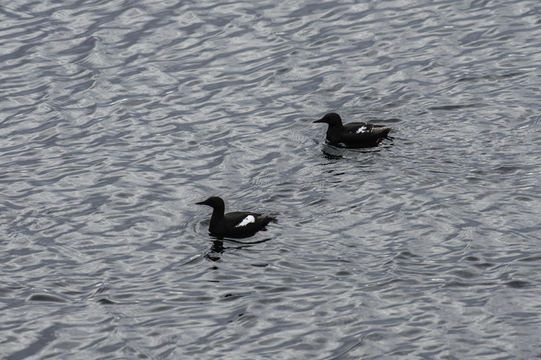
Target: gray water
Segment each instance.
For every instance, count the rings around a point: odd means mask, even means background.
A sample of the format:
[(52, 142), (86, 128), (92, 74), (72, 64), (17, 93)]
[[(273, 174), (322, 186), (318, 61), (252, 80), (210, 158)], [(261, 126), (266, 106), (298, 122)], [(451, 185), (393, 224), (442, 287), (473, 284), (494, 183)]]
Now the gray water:
[[(13, 0), (0, 4), (0, 358), (5, 359), (526, 359), (541, 358), (541, 238), (540, 234), (541, 122), (541, 7), (537, 0), (495, 1), (229, 1), (43, 1)], [(211, 208), (193, 205), (211, 195), (223, 196), (228, 210), (250, 210), (276, 213), (280, 222), (242, 243), (212, 240), (207, 231)], [(325, 125), (311, 123), (329, 111), (338, 111), (346, 121), (370, 121), (393, 127), (393, 139), (374, 149), (342, 150), (324, 144)]]

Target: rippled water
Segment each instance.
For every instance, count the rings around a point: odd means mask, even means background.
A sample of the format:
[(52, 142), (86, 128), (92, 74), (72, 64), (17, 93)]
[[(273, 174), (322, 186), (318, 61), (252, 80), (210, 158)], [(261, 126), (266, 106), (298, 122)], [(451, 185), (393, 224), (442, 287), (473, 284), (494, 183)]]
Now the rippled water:
[[(0, 5), (0, 243), (1, 358), (7, 359), (85, 358), (98, 359), (394, 359), (529, 359), (541, 356), (541, 268), (540, 204), (541, 152), (540, 118), (541, 8), (537, 1), (377, 1), (287, 2), (265, 1), (13, 1)], [(228, 210), (259, 210), (277, 214), (280, 222), (245, 242), (214, 242), (207, 233), (210, 208), (193, 205), (210, 195), (224, 196)], [(324, 126), (311, 122), (332, 109), (349, 121), (369, 120), (394, 127), (394, 140), (378, 148), (359, 151), (340, 150), (324, 145)]]

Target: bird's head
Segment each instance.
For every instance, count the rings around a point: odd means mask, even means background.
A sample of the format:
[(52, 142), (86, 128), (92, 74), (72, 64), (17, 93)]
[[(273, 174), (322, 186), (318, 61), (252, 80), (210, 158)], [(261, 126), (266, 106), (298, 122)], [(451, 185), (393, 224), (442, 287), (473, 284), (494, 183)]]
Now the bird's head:
[(214, 196), (212, 196), (203, 201), (195, 203), (198, 205), (205, 205), (209, 206), (213, 208), (224, 208), (224, 202), (220, 197)]
[(337, 126), (342, 125), (342, 120), (340, 116), (336, 113), (328, 113), (325, 115), (320, 119), (313, 122), (316, 123), (326, 123), (330, 126)]

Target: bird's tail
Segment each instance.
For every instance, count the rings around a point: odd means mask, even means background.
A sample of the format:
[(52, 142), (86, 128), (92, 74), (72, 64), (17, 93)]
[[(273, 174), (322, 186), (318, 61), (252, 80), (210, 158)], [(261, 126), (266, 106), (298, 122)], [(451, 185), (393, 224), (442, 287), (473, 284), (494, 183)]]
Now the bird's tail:
[(373, 129), (373, 133), (377, 135), (381, 138), (389, 139), (393, 139), (392, 138), (389, 134), (393, 128), (381, 126)]
[(266, 223), (274, 222), (272, 223), (277, 223), (278, 221), (277, 217), (275, 216), (270, 215), (266, 215), (266, 219), (269, 221)]

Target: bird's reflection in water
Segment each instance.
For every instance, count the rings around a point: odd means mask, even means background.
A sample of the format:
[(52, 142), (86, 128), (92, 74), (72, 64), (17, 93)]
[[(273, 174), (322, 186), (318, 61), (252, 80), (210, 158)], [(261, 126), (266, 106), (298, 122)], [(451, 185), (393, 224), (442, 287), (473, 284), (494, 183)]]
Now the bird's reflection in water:
[(212, 261), (216, 261), (220, 260), (220, 258), (219, 254), (222, 254), (224, 251), (223, 241), (221, 240), (213, 240), (212, 245), (209, 251), (209, 252), (206, 253), (205, 257), (210, 260)]
[(325, 143), (322, 147), (322, 152), (324, 156), (328, 159), (339, 159), (343, 158), (344, 152), (345, 154), (346, 149), (333, 146)]
[(349, 154), (362, 153), (372, 153), (381, 151), (382, 149), (390, 147), (394, 145), (393, 141), (395, 137), (389, 137), (386, 138), (388, 141), (379, 145), (375, 147), (361, 148), (348, 148), (336, 146), (326, 143), (323, 144), (321, 149), (324, 156), (328, 159), (334, 160), (343, 158)]
[[(220, 254), (223, 254), (226, 250), (247, 248), (257, 244), (263, 243), (272, 239), (270, 238), (266, 238), (261, 240), (249, 242), (245, 241), (241, 241), (230, 239), (214, 239), (211, 247), (209, 251), (205, 255), (206, 258), (214, 262), (219, 261), (221, 257)], [(231, 243), (231, 246), (224, 246), (224, 242), (227, 243)]]

